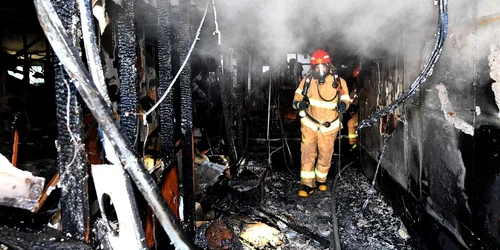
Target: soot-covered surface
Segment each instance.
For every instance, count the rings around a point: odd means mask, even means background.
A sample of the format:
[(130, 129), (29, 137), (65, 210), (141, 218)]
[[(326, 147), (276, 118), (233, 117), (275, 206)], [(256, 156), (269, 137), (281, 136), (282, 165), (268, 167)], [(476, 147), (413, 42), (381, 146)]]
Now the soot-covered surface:
[[(200, 248), (208, 248), (218, 244), (218, 247), (226, 246), (232, 249), (327, 249), (333, 237), (331, 191), (323, 192), (317, 191), (308, 198), (297, 197), (297, 190), (299, 183), (298, 173), (291, 173), (287, 171), (269, 174), (265, 182), (265, 193), (261, 203), (261, 187), (255, 184), (258, 173), (254, 179), (250, 178), (245, 186), (245, 181), (235, 183), (223, 184), (212, 191), (214, 196), (211, 201), (222, 215), (217, 220), (203, 225), (197, 228), (196, 243)], [(341, 244), (343, 249), (415, 249), (412, 245), (412, 241), (403, 223), (393, 212), (392, 208), (379, 193), (375, 192), (371, 197), (370, 201), (362, 215), (360, 211), (367, 197), (367, 192), (370, 188), (370, 184), (357, 167), (349, 167), (343, 173), (337, 187), (337, 211)], [(261, 234), (248, 237), (255, 228), (259, 228)], [(221, 232), (226, 232), (226, 237), (220, 237)], [(216, 231), (219, 237), (214, 237)], [(225, 190), (229, 186), (233, 187)]]

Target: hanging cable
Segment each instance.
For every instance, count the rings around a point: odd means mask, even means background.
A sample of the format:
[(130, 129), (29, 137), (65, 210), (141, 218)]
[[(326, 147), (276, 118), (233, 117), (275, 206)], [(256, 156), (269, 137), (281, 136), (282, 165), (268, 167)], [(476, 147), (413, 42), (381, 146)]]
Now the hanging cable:
[(368, 118), (360, 122), (357, 131), (365, 127), (368, 127), (379, 120), (382, 117), (396, 109), (400, 105), (415, 93), (418, 88), (419, 88), (420, 84), (426, 81), (428, 77), (432, 75), (433, 69), (439, 58), (446, 38), (447, 32), (448, 19), (447, 4), (447, 0), (439, 0), (439, 25), (438, 29), (436, 42), (433, 51), (424, 68), (407, 90), (396, 100), (381, 110), (373, 114)]

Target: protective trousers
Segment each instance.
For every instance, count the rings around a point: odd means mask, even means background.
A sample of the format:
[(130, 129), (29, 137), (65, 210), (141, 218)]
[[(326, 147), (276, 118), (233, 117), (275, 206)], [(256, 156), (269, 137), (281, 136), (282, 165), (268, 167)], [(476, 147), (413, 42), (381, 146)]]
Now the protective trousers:
[[(306, 126), (302, 125), (301, 128), (302, 137), (301, 150), (301, 184), (311, 187), (314, 187), (316, 181), (324, 183), (326, 182), (327, 176), (331, 163), (332, 156), (334, 149), (334, 144), (339, 128), (337, 128), (332, 132), (325, 135), (319, 130), (315, 131)], [(317, 162), (315, 161), (317, 156)]]
[(354, 113), (347, 123), (348, 131), (349, 144), (352, 145), (356, 144), (358, 139), (358, 135), (356, 131), (356, 129), (358, 126), (358, 112)]

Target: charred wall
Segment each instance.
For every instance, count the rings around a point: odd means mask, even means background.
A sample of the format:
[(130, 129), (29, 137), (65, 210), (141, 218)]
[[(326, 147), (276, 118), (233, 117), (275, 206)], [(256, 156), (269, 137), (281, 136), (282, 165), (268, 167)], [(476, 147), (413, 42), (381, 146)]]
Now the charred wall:
[[(417, 232), (424, 248), (461, 249), (498, 249), (500, 245), (500, 191), (498, 156), (500, 152), (498, 141), (500, 137), (499, 107), (500, 89), (497, 82), (500, 77), (500, 41), (500, 12), (500, 2), (484, 1), (452, 1), (448, 6), (450, 19), (447, 39), (440, 59), (431, 76), (420, 86), (419, 91), (387, 119), (389, 127), (394, 130), (389, 140), (386, 156), (382, 158), (383, 174), (378, 183), (382, 190), (395, 185), (401, 187), (400, 195), (390, 194), (394, 203), (401, 205), (401, 210), (407, 219), (423, 231)], [(401, 34), (395, 41), (401, 53), (383, 55), (373, 60), (360, 97), (361, 108), (360, 117), (365, 119), (379, 107), (387, 105), (412, 83), (422, 68), (433, 48), (435, 30), (420, 31), (406, 29), (403, 25)], [(386, 126), (380, 120), (376, 125), (360, 130), (360, 137), (362, 166), (368, 177), (372, 178), (383, 144), (382, 132)], [(428, 19), (437, 23), (437, 14)], [(437, 13), (435, 8), (429, 8), (430, 13)]]

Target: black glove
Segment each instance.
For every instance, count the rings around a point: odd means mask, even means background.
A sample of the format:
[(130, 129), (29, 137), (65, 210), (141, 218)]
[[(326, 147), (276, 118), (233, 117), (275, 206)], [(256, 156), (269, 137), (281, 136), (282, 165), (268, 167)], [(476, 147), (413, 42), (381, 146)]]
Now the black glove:
[(294, 103), (294, 107), (299, 110), (303, 110), (307, 109), (308, 105), (309, 104), (305, 101), (297, 101)]
[(340, 102), (338, 105), (338, 111), (342, 113), (346, 111), (347, 106), (344, 102)]

